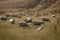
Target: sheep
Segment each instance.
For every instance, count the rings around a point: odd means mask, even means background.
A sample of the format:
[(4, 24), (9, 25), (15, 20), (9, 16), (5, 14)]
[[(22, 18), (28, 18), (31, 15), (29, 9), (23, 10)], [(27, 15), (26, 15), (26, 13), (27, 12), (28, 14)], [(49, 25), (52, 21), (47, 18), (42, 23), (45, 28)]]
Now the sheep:
[(28, 17), (26, 17), (25, 20), (25, 22), (32, 22), (32, 18)]
[(0, 16), (0, 20), (2, 20), (6, 21), (7, 19), (7, 17), (5, 16)]
[(32, 21), (33, 25), (40, 25), (45, 23), (43, 21), (39, 22), (41, 21), (33, 21), (33, 23)]
[(27, 23), (23, 22), (19, 22), (19, 27), (29, 27), (29, 25)]
[(26, 13), (22, 13), (22, 15), (28, 17), (30, 15)]
[(7, 14), (4, 16), (9, 17), (13, 17), (13, 14)]
[(8, 17), (8, 19), (15, 19), (12, 17)]
[(9, 22), (12, 24), (14, 24), (15, 20), (11, 18), (10, 20), (9, 18)]
[(7, 14), (4, 16), (11, 17), (20, 17), (20, 14)]
[(50, 22), (51, 21), (47, 18), (42, 18), (42, 21)]
[(52, 17), (55, 17), (55, 15), (52, 15)]
[(28, 17), (29, 15), (30, 14), (26, 14), (24, 15)]
[(38, 30), (36, 31), (41, 30), (43, 29), (43, 27), (40, 27), (36, 29)]

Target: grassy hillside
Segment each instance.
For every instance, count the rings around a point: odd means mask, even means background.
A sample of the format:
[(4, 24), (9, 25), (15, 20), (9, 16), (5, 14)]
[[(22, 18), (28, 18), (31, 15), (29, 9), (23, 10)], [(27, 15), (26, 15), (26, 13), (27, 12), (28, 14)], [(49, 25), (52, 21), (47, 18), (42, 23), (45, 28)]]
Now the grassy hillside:
[[(2, 0), (4, 1), (0, 1), (0, 6), (1, 4), (0, 9), (0, 10), (4, 10), (13, 8), (14, 9), (22, 9), (20, 8), (27, 9), (32, 8), (32, 9), (36, 7), (37, 6), (41, 8), (42, 6), (42, 9), (44, 9), (52, 5), (53, 4), (55, 4), (57, 0)], [(39, 4), (40, 6), (38, 6)]]
[[(0, 20), (0, 40), (60, 40), (59, 36), (60, 38), (60, 21), (59, 22), (58, 24), (57, 21), (58, 19), (59, 21), (60, 19), (59, 19), (60, 17), (59, 15), (55, 15), (58, 16), (56, 18), (52, 18), (50, 17), (51, 22), (49, 22), (51, 23), (47, 22), (42, 26), (45, 27), (41, 30), (37, 31), (37, 28), (40, 26), (35, 26), (31, 24), (30, 26), (29, 24), (30, 28), (25, 28), (19, 27), (17, 23), (13, 24), (10, 24), (10, 23), (6, 21), (7, 22), (3, 21), (1, 22)], [(38, 18), (38, 20), (39, 20), (39, 19)], [(51, 19), (52, 19), (52, 20), (51, 21)]]
[[(3, 9), (6, 8), (5, 10), (7, 10), (8, 7), (9, 12), (12, 12), (13, 13), (13, 12), (20, 12), (20, 13), (23, 13), (24, 12), (24, 13), (35, 14), (35, 12), (39, 13), (40, 15), (43, 15), (43, 14), (49, 14), (47, 16), (39, 16), (39, 17), (31, 16), (33, 18), (33, 20), (39, 20), (40, 21), (42, 17), (48, 17), (50, 19), (50, 22), (45, 22), (45, 24), (41, 26), (43, 26), (43, 29), (42, 30), (37, 31), (37, 28), (40, 27), (41, 25), (40, 26), (35, 26), (35, 25), (29, 24), (30, 28), (22, 28), (22, 27), (19, 27), (18, 23), (19, 21), (24, 21), (24, 16), (22, 16), (22, 18), (16, 18), (16, 21), (15, 24), (10, 24), (8, 21), (2, 21), (0, 20), (0, 40), (60, 40), (60, 0), (24, 0), (22, 1), (22, 0), (18, 0), (19, 2), (18, 2), (18, 5), (17, 5), (17, 0), (13, 0), (13, 4), (12, 4), (12, 0), (3, 0), (3, 1), (0, 1), (0, 4), (1, 6), (0, 6), (0, 9)], [(23, 8), (19, 8), (21, 4), (23, 4), (23, 7), (26, 7), (27, 4), (29, 7), (33, 7), (30, 5), (30, 2), (32, 1), (33, 4), (32, 5), (36, 5), (33, 8), (28, 8), (28, 9), (26, 9), (25, 8), (23, 9)], [(8, 11), (0, 11), (0, 15), (5, 15), (5, 13), (8, 13)], [(55, 18), (51, 17), (52, 14), (54, 14), (56, 17)], [(17, 8), (17, 6), (19, 7)], [(23, 3), (23, 2), (25, 2)], [(10, 3), (8, 4), (8, 3)], [(37, 2), (36, 2), (37, 1)], [(39, 2), (38, 2), (39, 1)], [(22, 3), (21, 2), (22, 2)], [(38, 2), (38, 3), (37, 2)], [(21, 4), (20, 3), (21, 3)], [(10, 10), (9, 9), (10, 9)], [(59, 21), (58, 21), (59, 20)]]

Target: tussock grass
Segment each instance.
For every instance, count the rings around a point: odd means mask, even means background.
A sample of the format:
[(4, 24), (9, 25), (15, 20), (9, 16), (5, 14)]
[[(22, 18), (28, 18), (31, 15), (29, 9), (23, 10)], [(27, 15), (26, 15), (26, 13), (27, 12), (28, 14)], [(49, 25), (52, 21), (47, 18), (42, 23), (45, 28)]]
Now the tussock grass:
[(59, 36), (60, 38), (60, 26), (59, 28), (60, 24), (59, 26), (60, 22), (59, 24), (57, 24), (57, 20), (55, 20), (55, 19), (59, 19), (60, 21), (59, 17), (60, 18), (58, 15), (57, 18), (53, 18), (53, 19), (51, 18), (52, 19), (50, 23), (48, 22), (46, 22), (43, 26), (45, 27), (41, 30), (37, 31), (37, 28), (40, 26), (35, 26), (31, 24), (30, 26), (29, 24), (30, 28), (25, 28), (19, 27), (17, 23), (13, 24), (10, 24), (10, 23), (6, 21), (7, 22), (3, 21), (0, 21), (0, 40), (60, 40)]

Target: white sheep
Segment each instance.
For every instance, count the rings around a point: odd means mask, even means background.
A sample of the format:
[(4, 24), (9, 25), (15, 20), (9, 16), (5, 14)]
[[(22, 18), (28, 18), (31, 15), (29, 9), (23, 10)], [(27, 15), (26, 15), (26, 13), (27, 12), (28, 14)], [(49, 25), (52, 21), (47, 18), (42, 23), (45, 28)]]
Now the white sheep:
[(55, 15), (52, 15), (52, 17), (55, 17)]
[(37, 30), (42, 30), (43, 28), (44, 27), (41, 27), (37, 28)]
[(25, 22), (32, 22), (32, 18), (30, 17), (26, 17), (25, 20)]
[(9, 22), (12, 24), (14, 24), (15, 20), (13, 19), (9, 19)]

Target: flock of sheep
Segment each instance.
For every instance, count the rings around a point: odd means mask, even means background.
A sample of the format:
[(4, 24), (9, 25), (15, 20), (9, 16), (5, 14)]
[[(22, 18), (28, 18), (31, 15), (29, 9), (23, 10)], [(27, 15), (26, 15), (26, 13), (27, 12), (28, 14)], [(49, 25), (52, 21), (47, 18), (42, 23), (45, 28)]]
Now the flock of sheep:
[[(25, 16), (27, 17), (23, 20), (26, 22), (20, 22), (18, 23), (20, 27), (29, 27), (28, 23), (32, 23), (32, 24), (37, 26), (43, 24), (47, 21), (48, 22), (49, 22), (51, 21), (47, 18), (43, 17), (42, 20), (43, 21), (36, 21), (32, 20), (32, 18), (28, 16)], [(10, 16), (11, 17), (4, 16), (0, 16), (0, 20), (3, 21), (7, 21), (5, 20), (9, 19), (9, 21), (12, 25), (13, 24), (16, 22), (14, 17)], [(55, 17), (55, 15), (52, 15), (52, 17)], [(42, 27), (37, 28), (40, 29), (42, 29)], [(8, 14), (8, 16), (9, 16), (9, 15)]]

